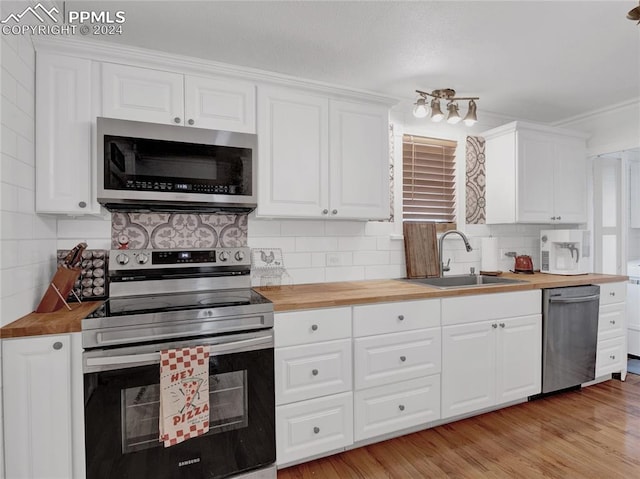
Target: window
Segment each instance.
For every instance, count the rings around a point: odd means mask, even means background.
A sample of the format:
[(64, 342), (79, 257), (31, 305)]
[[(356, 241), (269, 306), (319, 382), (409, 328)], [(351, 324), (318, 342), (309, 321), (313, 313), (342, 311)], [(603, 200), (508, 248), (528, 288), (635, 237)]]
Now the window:
[(456, 189), (455, 152), (457, 143), (453, 141), (409, 135), (403, 135), (403, 221), (432, 221), (441, 224), (447, 228), (455, 227), (456, 216)]

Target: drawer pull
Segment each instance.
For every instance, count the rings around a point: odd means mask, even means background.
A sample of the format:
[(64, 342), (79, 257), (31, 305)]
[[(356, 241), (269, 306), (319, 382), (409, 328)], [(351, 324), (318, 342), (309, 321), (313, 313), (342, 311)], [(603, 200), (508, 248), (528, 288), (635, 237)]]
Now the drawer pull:
[(59, 350), (63, 348), (63, 343), (58, 341), (53, 344), (53, 349), (55, 350)]
[(610, 320), (610, 324), (615, 325), (616, 323), (616, 321), (614, 320)]
[(505, 328), (505, 323), (500, 323), (500, 327), (503, 328)]
[(403, 321), (405, 319), (404, 314), (403, 316), (402, 314), (398, 316), (398, 320), (401, 321)]
[(312, 375), (315, 376), (317, 376), (319, 372), (317, 369), (313, 369), (312, 371)]
[(610, 359), (615, 360), (616, 359), (615, 355), (610, 355)]
[(499, 326), (495, 323), (494, 323), (490, 326), (494, 329), (495, 329)]
[(400, 356), (400, 360), (401, 362), (405, 362), (406, 360), (406, 356)]
[(610, 294), (609, 292), (610, 296), (615, 296), (615, 292), (610, 292)]
[(405, 406), (401, 404), (399, 406), (399, 410), (402, 411), (406, 410), (405, 409)]
[(311, 327), (312, 331), (316, 331), (318, 330), (318, 326), (317, 324), (313, 324)]
[(313, 430), (314, 434), (318, 434), (320, 432), (320, 428), (318, 427), (314, 427)]

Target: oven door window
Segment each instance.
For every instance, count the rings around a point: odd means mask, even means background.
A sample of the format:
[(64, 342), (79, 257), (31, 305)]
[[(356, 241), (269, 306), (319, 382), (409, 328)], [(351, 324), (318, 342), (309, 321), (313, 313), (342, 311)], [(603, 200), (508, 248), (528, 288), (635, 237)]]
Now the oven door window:
[(182, 479), (220, 478), (275, 463), (275, 410), (273, 364), (273, 348), (211, 356), (209, 361), (211, 426), (209, 433), (166, 448), (159, 440), (159, 364), (85, 374), (85, 438), (87, 479), (127, 478)]
[[(122, 429), (122, 452), (125, 454), (153, 447), (164, 447), (162, 443), (158, 441), (159, 429), (160, 388), (158, 384), (153, 384), (123, 389), (121, 393)], [(247, 371), (237, 371), (209, 376), (209, 383), (210, 428), (206, 436), (248, 427), (247, 378)]]

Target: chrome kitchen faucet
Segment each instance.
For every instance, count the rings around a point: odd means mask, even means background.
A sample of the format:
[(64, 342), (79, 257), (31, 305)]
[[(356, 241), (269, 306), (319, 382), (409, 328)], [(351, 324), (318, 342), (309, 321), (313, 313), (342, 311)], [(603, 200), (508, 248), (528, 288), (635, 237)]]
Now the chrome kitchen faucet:
[(458, 230), (449, 230), (444, 233), (440, 236), (438, 243), (438, 247), (440, 270), (440, 277), (443, 277), (445, 271), (450, 271), (450, 257), (446, 265), (444, 264), (443, 259), (443, 242), (446, 236), (454, 233), (460, 235), (464, 242), (465, 246), (467, 252), (471, 252), (473, 248), (471, 246), (468, 239), (465, 234)]

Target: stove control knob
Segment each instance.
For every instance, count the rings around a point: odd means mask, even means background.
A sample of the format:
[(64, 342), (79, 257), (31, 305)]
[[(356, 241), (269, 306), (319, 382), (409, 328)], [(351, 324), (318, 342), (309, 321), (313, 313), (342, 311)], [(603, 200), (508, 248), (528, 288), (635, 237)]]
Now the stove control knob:
[(235, 254), (235, 259), (236, 261), (240, 261), (244, 260), (245, 255), (243, 251), (237, 251)]
[(147, 263), (149, 258), (148, 257), (146, 254), (138, 254), (136, 258), (138, 264), (139, 264), (143, 265)]
[(230, 255), (229, 254), (227, 251), (223, 251), (219, 253), (219, 260), (222, 262), (226, 262), (229, 258)]
[(121, 253), (116, 256), (116, 260), (118, 264), (123, 265), (124, 265), (128, 264), (129, 260), (129, 259), (128, 255)]

